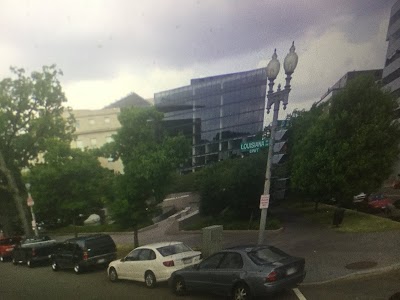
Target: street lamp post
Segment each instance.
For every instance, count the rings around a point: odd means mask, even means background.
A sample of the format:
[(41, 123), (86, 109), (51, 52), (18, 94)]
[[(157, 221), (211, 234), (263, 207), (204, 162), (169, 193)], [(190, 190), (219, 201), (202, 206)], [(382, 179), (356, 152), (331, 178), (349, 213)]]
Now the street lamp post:
[(29, 190), (30, 190), (30, 184), (28, 183), (25, 185), (28, 193), (27, 205), (31, 208), (30, 209), (32, 217), (32, 226), (34, 230), (35, 236), (39, 236), (39, 234), (36, 222), (35, 215), (33, 209), (34, 202)]
[[(284, 68), (286, 76), (286, 85), (282, 91), (280, 83), (276, 92), (273, 91), (274, 82), (280, 70), (280, 63), (277, 58), (276, 49), (270, 61), (267, 66), (267, 75), (269, 82), (269, 89), (267, 95), (267, 104), (266, 109), (268, 114), (273, 104), (274, 107), (273, 116), (268, 154), (267, 168), (266, 168), (264, 188), (263, 196), (269, 199), (271, 180), (271, 171), (273, 150), (280, 106), (281, 101), (285, 110), (288, 103), (288, 97), (291, 89), (290, 86), (291, 77), (297, 65), (298, 57), (295, 51), (294, 41), (289, 52), (285, 58), (284, 63)], [(258, 244), (262, 244), (264, 241), (264, 236), (267, 214), (267, 208), (262, 208), (261, 211), (260, 225), (259, 229)]]

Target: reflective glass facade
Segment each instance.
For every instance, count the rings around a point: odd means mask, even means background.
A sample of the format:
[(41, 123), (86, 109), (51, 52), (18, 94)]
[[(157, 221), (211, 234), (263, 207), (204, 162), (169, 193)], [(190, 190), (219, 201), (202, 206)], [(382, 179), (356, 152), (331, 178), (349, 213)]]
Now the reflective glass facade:
[(157, 109), (164, 112), (166, 124), (171, 130), (180, 131), (192, 138), (193, 145), (192, 156), (192, 167), (197, 167), (236, 155), (240, 155), (240, 144), (242, 140), (249, 139), (262, 130), (263, 124), (267, 79), (266, 68), (250, 71), (191, 80), (191, 85), (154, 94), (154, 102)]

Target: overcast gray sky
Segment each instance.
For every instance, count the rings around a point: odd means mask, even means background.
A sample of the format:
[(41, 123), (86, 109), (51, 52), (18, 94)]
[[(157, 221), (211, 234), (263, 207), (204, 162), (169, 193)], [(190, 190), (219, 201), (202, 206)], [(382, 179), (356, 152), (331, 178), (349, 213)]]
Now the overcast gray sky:
[[(29, 72), (54, 63), (63, 71), (62, 84), (68, 99), (68, 105), (75, 109), (99, 109), (131, 92), (135, 92), (145, 98), (153, 98), (153, 93), (189, 84), (190, 79), (248, 70), (266, 66), (276, 48), (281, 64), (294, 39), (299, 59), (298, 67), (293, 75), (291, 96), (288, 108), (308, 108), (314, 102), (347, 71), (379, 68), (383, 68), (387, 46), (386, 36), (391, 7), (396, 0), (133, 0), (86, 1), (82, 0), (0, 0), (0, 78), (10, 76), (9, 66), (24, 67)], [(284, 82), (284, 73), (282, 69), (277, 81)]]

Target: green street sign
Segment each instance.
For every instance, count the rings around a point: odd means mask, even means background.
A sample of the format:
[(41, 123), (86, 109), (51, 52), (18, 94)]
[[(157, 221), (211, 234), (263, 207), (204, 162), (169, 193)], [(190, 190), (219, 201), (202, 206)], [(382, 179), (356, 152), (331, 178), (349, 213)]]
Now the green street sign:
[(258, 153), (261, 148), (268, 147), (269, 145), (269, 140), (260, 140), (256, 141), (254, 141), (242, 143), (241, 144), (240, 146), (241, 152)]

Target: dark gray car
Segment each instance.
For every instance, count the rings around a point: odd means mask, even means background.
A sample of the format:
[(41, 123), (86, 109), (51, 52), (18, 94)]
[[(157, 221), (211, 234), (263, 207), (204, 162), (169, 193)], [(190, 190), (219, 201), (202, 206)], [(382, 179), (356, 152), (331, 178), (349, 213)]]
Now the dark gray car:
[(229, 296), (237, 300), (269, 295), (287, 288), (293, 288), (302, 282), (306, 275), (304, 258), (294, 257), (272, 246), (260, 245), (262, 246), (240, 246), (223, 250), (214, 254), (201, 262), (200, 264), (177, 271), (173, 273), (169, 281), (170, 286), (177, 295), (181, 295), (189, 291), (203, 291), (225, 296)]

